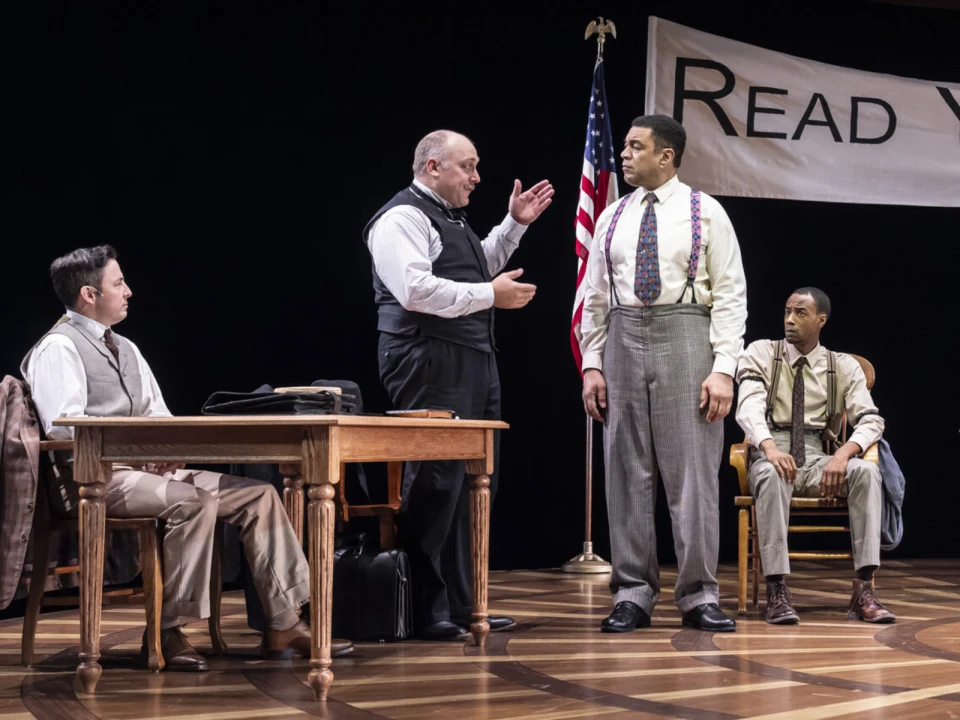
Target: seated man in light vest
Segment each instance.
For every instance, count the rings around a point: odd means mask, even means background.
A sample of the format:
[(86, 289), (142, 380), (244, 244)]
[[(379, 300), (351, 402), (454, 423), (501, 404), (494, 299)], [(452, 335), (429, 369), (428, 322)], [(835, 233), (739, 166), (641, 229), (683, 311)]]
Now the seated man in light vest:
[[(186, 470), (179, 464), (142, 467), (116, 466), (105, 488), (106, 513), (114, 517), (156, 517), (164, 521), (163, 552), (163, 601), (161, 619), (161, 648), (168, 670), (207, 671), (207, 661), (195, 651), (180, 628), (187, 623), (209, 617), (213, 537), (217, 519), (237, 525), (266, 622), (262, 646), (264, 658), (285, 658), (294, 653), (310, 658), (310, 630), (299, 618), (299, 607), (309, 600), (309, 566), (275, 489), (265, 482), (206, 471)], [(53, 262), (50, 271), (55, 291), (67, 313), (28, 353), (20, 369), (30, 388), (43, 431), (48, 439), (72, 439), (73, 428), (52, 426), (53, 421), (62, 416), (171, 416), (149, 366), (134, 344), (111, 330), (127, 316), (130, 292), (112, 247), (105, 245), (73, 251)], [(72, 479), (72, 458), (57, 452), (51, 499), (62, 513), (74, 514), (79, 504), (78, 488)], [(351, 651), (352, 643), (333, 640), (332, 655)]]
[[(866, 385), (866, 378), (857, 360), (847, 355), (829, 351), (819, 344), (820, 333), (831, 313), (829, 297), (817, 288), (807, 287), (796, 290), (787, 300), (784, 317), (785, 340), (762, 340), (752, 343), (742, 354), (736, 374), (740, 389), (736, 418), (753, 448), (754, 457), (749, 472), (750, 487), (756, 506), (761, 561), (767, 588), (766, 622), (773, 624), (795, 624), (799, 620), (783, 577), (790, 574), (787, 541), (791, 497), (846, 497), (849, 510), (855, 573), (848, 617), (872, 623), (893, 623), (896, 617), (879, 602), (871, 582), (879, 563), (882, 497), (881, 476), (877, 465), (858, 457), (881, 438), (885, 426)], [(845, 445), (836, 447), (844, 409), (849, 423), (856, 426)]]

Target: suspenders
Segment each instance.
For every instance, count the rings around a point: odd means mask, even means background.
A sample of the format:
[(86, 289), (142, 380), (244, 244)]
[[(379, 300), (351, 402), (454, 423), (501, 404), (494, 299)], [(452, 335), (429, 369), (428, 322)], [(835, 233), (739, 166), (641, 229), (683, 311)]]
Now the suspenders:
[[(831, 425), (834, 421), (842, 402), (838, 384), (835, 353), (828, 350), (827, 355), (828, 368), (827, 373), (827, 395), (826, 424), (822, 434), (825, 452), (832, 455), (838, 447), (837, 437), (831, 429)], [(784, 429), (776, 424), (773, 419), (774, 410), (784, 354), (784, 340), (778, 340), (774, 346), (774, 356), (771, 369), (771, 378), (767, 393), (766, 408), (766, 420), (769, 428), (779, 430)]]
[[(691, 253), (688, 267), (687, 280), (680, 297), (676, 302), (681, 304), (689, 287), (691, 295), (691, 303), (696, 304), (694, 284), (698, 270), (701, 248), (702, 233), (701, 210), (701, 194), (699, 190), (691, 190), (691, 220), (692, 238)], [(613, 273), (610, 249), (615, 230), (620, 217), (633, 193), (631, 193), (622, 198), (614, 214), (606, 233), (604, 249), (610, 289), (610, 305), (620, 305), (613, 278)]]

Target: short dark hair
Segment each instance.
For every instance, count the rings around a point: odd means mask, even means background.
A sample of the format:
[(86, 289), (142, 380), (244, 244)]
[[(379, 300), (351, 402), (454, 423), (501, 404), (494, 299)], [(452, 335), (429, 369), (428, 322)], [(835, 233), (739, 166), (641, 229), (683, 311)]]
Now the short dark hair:
[(665, 148), (672, 148), (675, 152), (673, 163), (675, 168), (679, 168), (686, 143), (686, 132), (682, 125), (671, 117), (664, 115), (644, 115), (633, 120), (632, 127), (645, 128), (650, 129), (654, 144), (655, 151), (659, 152)]
[(76, 306), (82, 286), (91, 286), (100, 290), (103, 271), (108, 262), (117, 258), (117, 253), (111, 245), (101, 245), (90, 248), (80, 248), (54, 260), (50, 267), (50, 273), (56, 295), (66, 308), (72, 309)]
[(824, 313), (829, 320), (831, 313), (831, 301), (825, 292), (815, 287), (802, 287), (796, 290), (791, 294), (800, 295), (808, 295), (812, 297), (814, 301), (817, 313)]

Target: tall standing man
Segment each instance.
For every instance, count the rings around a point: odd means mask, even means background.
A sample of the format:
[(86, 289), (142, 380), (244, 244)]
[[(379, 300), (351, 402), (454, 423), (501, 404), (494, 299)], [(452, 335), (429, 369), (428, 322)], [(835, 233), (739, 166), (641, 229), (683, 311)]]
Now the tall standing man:
[[(482, 242), (467, 223), (464, 208), (479, 181), (477, 151), (467, 136), (441, 129), (424, 136), (415, 149), (412, 184), (395, 195), (369, 222), (362, 233), (373, 258), (373, 281), (378, 314), (380, 378), (397, 410), (427, 407), (452, 409), (463, 419), (500, 419), (500, 387), (494, 351), (494, 308), (511, 309), (524, 307), (534, 297), (536, 286), (517, 282), (523, 271), (519, 269), (500, 274), (528, 226), (550, 205), (554, 190), (545, 179), (524, 192), (516, 179), (505, 219)], [(465, 639), (472, 610), (472, 584), (469, 527), (469, 492), (463, 461), (406, 462), (399, 520), (399, 541), (410, 557), (414, 592), (415, 630), (418, 637), (431, 640)], [(487, 617), (492, 632), (514, 625), (510, 617)], [(496, 472), (491, 477), (491, 501), (496, 490)]]
[(587, 270), (581, 345), (584, 374), (582, 397), (587, 414), (605, 424), (604, 443), (607, 500), (611, 539), (614, 612), (601, 622), (602, 632), (628, 632), (648, 625), (660, 592), (654, 517), (658, 469), (667, 494), (679, 567), (674, 599), (683, 614), (683, 626), (712, 631), (735, 631), (735, 622), (720, 611), (716, 573), (719, 540), (718, 477), (723, 441), (723, 418), (729, 413), (733, 398), (733, 383), (747, 314), (745, 278), (737, 239), (727, 214), (716, 200), (682, 183), (677, 176), (686, 142), (686, 130), (669, 116), (653, 115), (634, 119), (621, 154), (625, 183), (640, 189), (607, 208), (598, 220)]

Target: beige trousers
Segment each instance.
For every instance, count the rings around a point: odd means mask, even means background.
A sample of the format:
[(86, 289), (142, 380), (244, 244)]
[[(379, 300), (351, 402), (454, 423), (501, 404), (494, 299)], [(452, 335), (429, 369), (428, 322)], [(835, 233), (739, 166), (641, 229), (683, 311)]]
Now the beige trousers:
[[(164, 521), (163, 550), (163, 588), (162, 628), (169, 628), (209, 617), (213, 538), (217, 519), (238, 526), (253, 580), (268, 620), (294, 611), (309, 600), (309, 567), (301, 546), (286, 515), (279, 495), (271, 485), (261, 481), (206, 471), (182, 470), (160, 476), (137, 470), (117, 467), (105, 489), (105, 509), (109, 517), (156, 517)], [(67, 474), (53, 492), (53, 503), (68, 513), (75, 513), (78, 499), (75, 485)]]
[[(765, 575), (785, 575), (790, 573), (787, 539), (791, 497), (819, 497), (822, 474), (831, 457), (824, 454), (819, 434), (806, 433), (805, 438), (805, 462), (802, 468), (798, 468), (795, 482), (791, 484), (781, 478), (773, 465), (763, 457), (762, 451), (754, 450), (757, 455), (749, 470), (750, 488), (756, 504), (762, 570)], [(855, 569), (880, 565), (880, 526), (882, 503), (882, 488), (879, 468), (875, 463), (854, 458), (849, 461), (840, 495), (847, 498)], [(789, 452), (791, 434), (787, 431), (775, 431), (772, 436), (778, 448), (784, 452)]]

